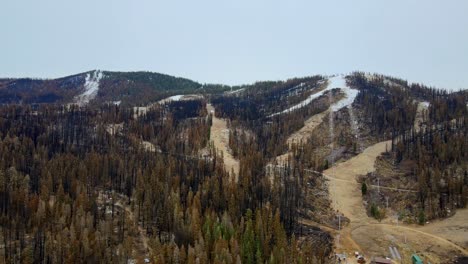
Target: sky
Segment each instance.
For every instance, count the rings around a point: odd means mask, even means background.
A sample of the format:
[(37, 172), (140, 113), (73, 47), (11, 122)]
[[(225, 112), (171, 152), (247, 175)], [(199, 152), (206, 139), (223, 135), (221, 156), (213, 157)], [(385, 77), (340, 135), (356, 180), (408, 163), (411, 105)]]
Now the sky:
[(456, 90), (468, 88), (468, 0), (437, 1), (433, 0), (354, 0), (330, 1), (226, 0), (168, 1), (146, 0), (86, 0), (74, 1), (52, 0), (16, 0), (0, 2), (0, 77), (25, 77), (56, 78), (95, 69), (119, 71), (151, 71), (189, 78), (204, 83), (244, 84), (264, 80), (277, 80), (319, 74), (346, 73), (356, 71), (375, 72), (398, 77), (436, 87)]

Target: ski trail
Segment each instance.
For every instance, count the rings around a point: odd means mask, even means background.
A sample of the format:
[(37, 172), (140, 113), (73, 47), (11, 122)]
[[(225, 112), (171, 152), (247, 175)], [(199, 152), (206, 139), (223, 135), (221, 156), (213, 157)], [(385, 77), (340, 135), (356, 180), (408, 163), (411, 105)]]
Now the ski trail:
[(358, 90), (350, 88), (347, 84), (345, 75), (336, 75), (328, 78), (328, 84), (326, 88), (310, 95), (304, 100), (299, 103), (288, 108), (282, 111), (272, 114), (267, 117), (272, 117), (278, 115), (291, 112), (295, 110), (299, 109), (308, 105), (312, 102), (317, 98), (323, 95), (328, 91), (330, 91), (333, 89), (338, 88), (345, 94), (345, 98), (335, 103), (331, 103), (330, 110), (333, 111), (338, 111), (345, 107), (349, 107), (354, 101), (358, 93)]
[(78, 105), (82, 106), (87, 104), (97, 96), (99, 88), (100, 81), (103, 77), (103, 73), (99, 70), (95, 71), (86, 75), (84, 87), (85, 91), (81, 94), (75, 97), (75, 100)]
[(223, 156), (224, 165), (226, 169), (229, 173), (232, 179), (234, 179), (236, 183), (238, 180), (240, 166), (239, 164), (239, 160), (233, 157), (229, 150), (229, 131), (226, 120), (216, 117), (214, 108), (211, 104), (207, 104), (207, 108), (208, 114), (212, 114), (212, 125), (210, 129), (210, 141), (212, 141), (214, 145), (216, 150), (221, 152)]
[(305, 141), (310, 135), (316, 127), (320, 125), (323, 121), (325, 117), (328, 112), (328, 110), (327, 110), (320, 113), (314, 115), (308, 119), (304, 122), (304, 126), (299, 130), (292, 134), (292, 135), (288, 137), (287, 142), (287, 143), (289, 147), (294, 143), (299, 143), (301, 142), (305, 143)]

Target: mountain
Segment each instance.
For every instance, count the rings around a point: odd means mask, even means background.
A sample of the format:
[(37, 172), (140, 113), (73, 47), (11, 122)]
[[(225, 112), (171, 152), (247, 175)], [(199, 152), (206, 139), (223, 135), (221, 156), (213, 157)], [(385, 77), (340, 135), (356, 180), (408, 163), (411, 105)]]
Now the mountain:
[[(112, 103), (121, 103), (125, 105), (146, 105), (173, 95), (184, 94), (219, 94), (225, 92), (252, 88), (264, 90), (274, 88), (266, 93), (274, 93), (274, 89), (280, 89), (278, 85), (287, 86), (305, 78), (296, 78), (285, 81), (269, 81), (259, 82), (250, 85), (232, 86), (217, 84), (203, 84), (187, 79), (154, 72), (117, 72), (95, 70), (55, 79), (7, 78), (0, 79), (0, 104), (48, 104), (53, 103), (64, 104), (77, 103), (83, 105), (93, 100), (93, 104)], [(382, 85), (398, 85), (410, 90), (413, 96), (421, 98), (429, 98), (431, 91), (437, 90), (418, 84), (410, 84), (405, 80), (383, 75), (362, 73), (376, 80), (381, 80)], [(279, 109), (285, 102), (280, 100), (275, 107)], [(454, 92), (456, 93), (466, 93), (466, 91)], [(362, 81), (358, 85), (363, 85)], [(268, 97), (264, 100), (272, 99)]]
[(32, 79), (28, 78), (12, 79), (0, 79), (0, 104), (9, 104), (14, 103), (33, 104), (56, 103), (64, 104), (73, 103), (87, 103), (93, 99), (95, 103), (120, 102), (126, 105), (138, 105), (145, 104), (162, 99), (171, 95), (182, 94), (216, 92), (221, 92), (227, 89), (227, 86), (217, 85), (203, 85), (191, 80), (158, 73), (146, 72), (120, 72), (100, 71), (96, 70), (56, 79)]
[(330, 263), (345, 252), (357, 252), (367, 258), (388, 255), (389, 245), (394, 245), (390, 251), (394, 258), (401, 254), (407, 261), (415, 251), (430, 263), (448, 263), (468, 254), (468, 136), (468, 91), (447, 92), (389, 76), (357, 72), (347, 75), (315, 75), (280, 81), (264, 81), (238, 86), (204, 84), (158, 73), (92, 71), (53, 80), (0, 79), (0, 248), (0, 258), (6, 263)]

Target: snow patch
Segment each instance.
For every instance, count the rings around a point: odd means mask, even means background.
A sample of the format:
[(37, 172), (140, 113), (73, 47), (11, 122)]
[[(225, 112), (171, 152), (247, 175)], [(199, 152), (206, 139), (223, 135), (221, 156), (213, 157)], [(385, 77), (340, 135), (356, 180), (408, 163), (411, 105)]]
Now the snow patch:
[(171, 96), (161, 100), (156, 103), (161, 104), (167, 103), (173, 101), (179, 101), (185, 96), (183, 95), (173, 95), (175, 96)]
[(157, 102), (155, 103), (158, 104), (163, 104), (174, 101), (182, 101), (195, 100), (199, 100), (203, 98), (203, 95), (197, 94), (188, 94), (184, 95), (176, 95), (168, 97)]
[(229, 94), (230, 94), (230, 95), (239, 93), (245, 90), (245, 88), (240, 88), (242, 89), (232, 90), (224, 93)]
[(184, 96), (182, 95), (176, 95), (172, 96), (168, 98), (166, 98), (170, 101), (178, 101)]
[(346, 84), (346, 80), (344, 75), (336, 75), (328, 79), (328, 84), (327, 88), (316, 93), (312, 94), (305, 100), (287, 109), (280, 112), (274, 113), (268, 117), (272, 117), (281, 114), (290, 112), (296, 110), (305, 106), (311, 103), (315, 99), (321, 96), (326, 92), (336, 88), (340, 88), (345, 94), (345, 98), (341, 100), (330, 106), (330, 110), (334, 112), (339, 110), (345, 107), (350, 107), (354, 101), (358, 93), (358, 90), (352, 89)]
[(328, 89), (328, 88), (319, 92), (309, 95), (309, 97), (303, 101), (287, 109), (280, 112), (275, 113), (269, 116), (270, 117), (272, 117), (281, 114), (290, 112), (296, 110), (305, 106), (312, 102), (315, 99), (323, 95), (325, 91), (329, 90)]
[(89, 103), (90, 101), (96, 97), (99, 89), (100, 80), (102, 79), (103, 75), (104, 74), (100, 71), (98, 70), (91, 73), (88, 73), (85, 79), (85, 83), (84, 86), (85, 90), (82, 94), (77, 96), (75, 99), (78, 105), (85, 105)]
[(134, 113), (134, 118), (138, 118), (138, 116), (144, 115), (153, 107), (157, 105), (162, 105), (171, 102), (176, 101), (197, 100), (202, 99), (204, 95), (196, 94), (190, 94), (186, 95), (176, 95), (165, 98), (154, 103), (152, 103), (146, 106), (138, 107), (133, 107)]
[(305, 83), (303, 82), (300, 83), (300, 84), (293, 87), (285, 91), (288, 92), (288, 96), (294, 95), (298, 95), (301, 90), (302, 92), (304, 85), (305, 87)]
[(345, 107), (351, 107), (352, 104), (357, 96), (359, 92), (358, 90), (347, 88), (343, 88), (341, 89), (344, 93), (345, 91), (345, 98), (337, 102), (330, 107), (333, 112), (338, 111)]
[(420, 107), (422, 107), (426, 109), (429, 108), (430, 104), (429, 102), (425, 101), (421, 102), (418, 103), (422, 106)]
[(344, 75), (336, 75), (328, 79), (328, 85), (327, 90), (330, 90), (336, 88), (342, 88), (347, 87), (346, 80)]

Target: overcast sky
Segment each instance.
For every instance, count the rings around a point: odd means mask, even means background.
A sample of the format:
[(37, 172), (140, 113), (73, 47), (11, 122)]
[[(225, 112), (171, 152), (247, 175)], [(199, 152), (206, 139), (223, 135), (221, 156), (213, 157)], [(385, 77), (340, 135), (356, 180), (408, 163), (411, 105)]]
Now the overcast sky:
[(275, 80), (317, 74), (345, 73), (356, 70), (382, 73), (437, 87), (453, 89), (468, 88), (468, 1), (462, 0), (445, 1), (381, 0), (305, 1), (247, 0), (226, 1), (220, 0), (172, 1), (140, 0), (86, 0), (74, 1), (52, 0), (16, 0), (0, 2), (0, 77), (58, 77), (95, 69), (127, 71), (143, 70), (160, 72), (189, 78), (202, 82), (211, 82), (231, 84), (249, 83), (259, 80)]

